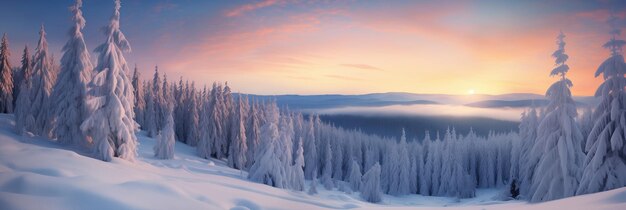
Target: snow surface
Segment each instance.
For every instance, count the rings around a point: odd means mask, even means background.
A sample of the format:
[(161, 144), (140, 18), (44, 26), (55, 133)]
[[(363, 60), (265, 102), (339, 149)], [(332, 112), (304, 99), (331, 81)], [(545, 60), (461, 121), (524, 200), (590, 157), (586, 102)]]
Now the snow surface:
[(464, 199), (410, 195), (398, 197), (383, 195), (383, 202), (378, 204), (364, 202), (357, 192), (349, 194), (335, 190), (328, 191), (318, 186), (319, 194), (309, 195), (305, 192), (298, 192), (275, 188), (246, 180), (247, 173), (227, 167), (224, 160), (208, 160), (197, 157), (195, 149), (176, 141), (174, 160), (155, 159), (152, 149), (156, 141), (145, 136), (143, 132), (137, 134), (140, 144), (136, 162), (129, 162), (115, 157), (112, 162), (105, 162), (88, 157), (89, 152), (79, 148), (69, 148), (39, 137), (15, 135), (13, 115), (0, 114), (0, 209), (179, 209), (358, 209), (431, 209), (435, 208), (458, 209), (626, 209), (626, 187), (610, 191), (536, 204), (530, 204), (524, 201), (498, 201), (494, 199), (501, 190), (495, 189), (478, 189), (476, 198)]

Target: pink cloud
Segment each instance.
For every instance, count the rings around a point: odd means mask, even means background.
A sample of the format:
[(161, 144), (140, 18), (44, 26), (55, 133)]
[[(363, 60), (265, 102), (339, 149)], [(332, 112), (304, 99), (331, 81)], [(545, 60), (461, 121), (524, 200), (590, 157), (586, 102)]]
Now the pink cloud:
[(349, 67), (354, 68), (366, 70), (373, 70), (380, 71), (384, 71), (383, 69), (373, 66), (366, 64), (341, 64), (341, 66)]
[(247, 4), (239, 6), (233, 9), (226, 12), (224, 16), (231, 17), (239, 16), (241, 15), (248, 12), (267, 7), (280, 3), (280, 1), (278, 0), (264, 0), (260, 2)]

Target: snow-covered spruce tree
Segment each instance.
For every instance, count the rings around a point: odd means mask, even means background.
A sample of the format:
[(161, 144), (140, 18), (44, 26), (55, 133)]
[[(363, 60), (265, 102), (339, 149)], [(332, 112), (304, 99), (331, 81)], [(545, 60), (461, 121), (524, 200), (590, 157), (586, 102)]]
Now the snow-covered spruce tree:
[(160, 123), (158, 127), (157, 128), (160, 134), (162, 128), (164, 128), (165, 120), (167, 119), (168, 111), (169, 106), (173, 103), (172, 90), (170, 89), (170, 85), (167, 78), (167, 76), (164, 72), (163, 77), (163, 79), (161, 87), (161, 97), (159, 106), (159, 115), (157, 115), (158, 123)]
[[(458, 198), (470, 198), (475, 196), (475, 191), (476, 185), (473, 179), (470, 175), (467, 170), (468, 164), (467, 160), (469, 157), (466, 144), (465, 139), (460, 139), (462, 137), (453, 138), (453, 142), (450, 142), (449, 149), (449, 154), (452, 154), (450, 162), (447, 164), (451, 166), (450, 177), (447, 182), (448, 186), (446, 191), (448, 196), (454, 196)], [(508, 161), (504, 158), (500, 158), (504, 162)], [(453, 134), (455, 135), (455, 131), (453, 130)], [(502, 168), (506, 168), (503, 165)]]
[(360, 192), (361, 192), (361, 196), (365, 201), (375, 203), (382, 201), (382, 191), (380, 185), (380, 179), (381, 169), (380, 164), (376, 163), (363, 175), (362, 180), (362, 184)]
[(174, 125), (172, 105), (170, 104), (165, 109), (167, 118), (164, 121), (164, 126), (161, 130), (160, 134), (156, 138), (157, 141), (154, 147), (154, 154), (156, 158), (163, 159), (172, 159), (174, 156), (174, 150), (175, 140)]
[(233, 140), (232, 131), (231, 127), (233, 123), (231, 121), (233, 112), (236, 108), (234, 107), (236, 106), (230, 88), (227, 81), (224, 86), (223, 91), (221, 95), (223, 105), (221, 110), (222, 120), (223, 136), (225, 137), (221, 143), (221, 152), (224, 157), (228, 156), (229, 149), (230, 145)]
[(293, 154), (293, 124), (289, 115), (289, 111), (286, 110), (281, 114), (278, 126), (279, 128), (279, 138), (277, 144), (276, 150), (276, 154), (279, 154), (279, 158), (284, 167), (287, 174), (292, 174), (291, 168), (292, 170)]
[(254, 162), (255, 153), (260, 143), (260, 122), (258, 108), (258, 103), (254, 102), (250, 107), (249, 114), (248, 113), (246, 132), (248, 148), (247, 152), (246, 161), (246, 168), (249, 168)]
[(291, 176), (292, 184), (292, 189), (299, 191), (304, 191), (305, 187), (304, 166), (305, 166), (304, 155), (304, 150), (303, 146), (302, 141), (298, 141), (298, 149), (296, 150), (293, 168), (291, 171), (292, 171), (292, 178)]
[(47, 136), (48, 134), (44, 132), (44, 127), (49, 119), (48, 120), (49, 104), (49, 99), (54, 83), (54, 73), (52, 67), (52, 63), (48, 53), (48, 46), (45, 35), (46, 35), (43, 25), (42, 24), (40, 32), (40, 38), (33, 60), (33, 73), (31, 83), (32, 87), (29, 89), (30, 105), (30, 110), (29, 110), (34, 118), (33, 124), (25, 127), (34, 134)]
[(63, 55), (61, 59), (61, 70), (59, 74), (58, 80), (53, 89), (50, 106), (54, 108), (49, 117), (54, 135), (59, 143), (78, 145), (88, 145), (86, 136), (80, 129), (81, 123), (86, 119), (89, 114), (87, 106), (87, 85), (91, 79), (93, 67), (90, 60), (89, 52), (85, 44), (81, 30), (86, 24), (81, 12), (82, 0), (77, 0), (71, 8), (73, 24), (69, 32), (70, 38), (63, 48)]
[(116, 0), (114, 12), (109, 24), (105, 29), (106, 41), (94, 50), (99, 53), (98, 64), (95, 69), (98, 72), (90, 84), (90, 93), (94, 97), (88, 100), (89, 107), (95, 112), (81, 124), (81, 129), (89, 135), (94, 140), (94, 149), (95, 157), (104, 161), (109, 161), (114, 157), (119, 157), (127, 160), (134, 161), (137, 154), (137, 149), (138, 143), (134, 133), (138, 128), (137, 123), (133, 120), (134, 116), (133, 110), (134, 98), (131, 80), (128, 76), (130, 74), (125, 60), (123, 55), (123, 51), (130, 51), (130, 46), (124, 35), (120, 30), (120, 1)]
[(536, 141), (537, 135), (537, 129), (539, 124), (538, 117), (535, 107), (533, 106), (522, 116), (521, 121), (519, 127), (519, 133), (521, 141), (519, 160), (520, 164), (519, 165), (519, 180), (520, 194), (530, 198), (530, 190), (535, 169), (538, 162), (540, 158), (531, 156), (531, 153)]
[(185, 107), (184, 103), (187, 102), (188, 93), (189, 89), (188, 82), (186, 87), (183, 83), (182, 77), (179, 78), (178, 86), (172, 84), (174, 103), (174, 111), (173, 113), (175, 125), (175, 132), (176, 140), (183, 142), (186, 142), (186, 136), (184, 132), (185, 120), (184, 121), (185, 115)]
[(22, 64), (21, 68), (16, 73), (15, 71), (13, 76), (14, 80), (13, 94), (14, 102), (14, 112), (17, 108), (16, 105), (20, 90), (22, 84), (25, 77), (26, 72), (28, 71), (29, 73), (29, 78), (28, 78), (30, 81), (32, 74), (32, 69), (31, 56), (27, 45), (25, 45), (22, 56), (21, 64)]
[[(209, 112), (209, 141), (212, 145), (212, 154), (214, 154), (216, 158), (220, 159), (226, 157), (226, 152), (224, 149), (227, 143), (226, 134), (227, 131), (224, 126), (227, 121), (224, 119), (225, 115), (224, 112), (225, 108), (223, 94), (223, 89), (221, 84), (214, 83), (211, 91), (210, 98), (211, 104)], [(278, 122), (276, 122), (277, 127)]]
[(338, 140), (334, 139), (336, 140), (333, 140), (331, 145), (332, 149), (332, 164), (333, 168), (332, 173), (332, 178), (335, 180), (343, 180), (343, 173), (344, 175), (343, 166), (343, 160), (344, 156), (343, 153), (344, 147), (342, 143), (345, 141)]
[(158, 133), (162, 127), (161, 116), (163, 111), (162, 107), (161, 107), (163, 103), (162, 84), (161, 78), (158, 70), (158, 66), (155, 66), (155, 67), (152, 84), (151, 91), (153, 103), (154, 115), (151, 120), (154, 120), (154, 131), (150, 131), (148, 132), (150, 137), (155, 137)]
[(329, 140), (327, 138), (325, 145), (326, 150), (325, 148), (324, 158), (323, 160), (325, 164), (324, 165), (322, 173), (322, 179), (321, 181), (323, 185), (327, 190), (331, 190), (334, 186), (332, 179), (332, 151)]
[(193, 146), (197, 146), (199, 135), (198, 127), (199, 125), (199, 109), (202, 103), (199, 101), (199, 97), (196, 91), (194, 82), (192, 82), (190, 89), (187, 94), (189, 95), (185, 98), (184, 107), (185, 111), (184, 112), (185, 117), (184, 120), (184, 125), (185, 141), (188, 145)]
[(148, 81), (148, 82), (144, 83), (146, 88), (144, 88), (145, 92), (144, 99), (145, 99), (146, 107), (144, 113), (144, 124), (142, 125), (142, 129), (146, 131), (149, 137), (156, 137), (158, 133), (156, 125), (156, 117), (157, 119), (156, 108), (157, 104), (154, 98), (153, 90), (151, 89), (152, 85), (152, 83)]
[(271, 104), (266, 111), (267, 122), (262, 127), (261, 141), (262, 141), (256, 153), (255, 160), (249, 171), (248, 178), (253, 181), (280, 188), (288, 188), (287, 184), (288, 178), (281, 162), (279, 158), (280, 154), (276, 154), (275, 146), (278, 144), (279, 132), (278, 124), (279, 120), (279, 111), (275, 104)]
[(310, 116), (308, 122), (305, 126), (306, 131), (306, 137), (304, 140), (305, 148), (304, 152), (305, 160), (305, 177), (308, 179), (312, 179), (317, 176), (318, 165), (317, 164), (317, 156), (316, 139), (314, 127), (314, 123), (313, 116)]
[(429, 184), (430, 186), (428, 195), (438, 195), (438, 191), (440, 186), (440, 179), (442, 164), (442, 152), (436, 152), (438, 151), (442, 151), (442, 144), (439, 138), (439, 134), (437, 132), (437, 136), (434, 141), (430, 143), (430, 146), (427, 161), (426, 159), (427, 166), (430, 170), (430, 175), (431, 173)]
[(626, 41), (617, 38), (621, 34), (621, 30), (617, 28), (617, 19), (613, 14), (608, 23), (613, 27), (610, 33), (612, 36), (610, 40), (602, 46), (611, 51), (611, 56), (601, 64), (596, 72), (595, 76), (603, 75), (604, 81), (599, 87), (594, 96), (601, 97), (601, 101), (594, 112), (594, 118), (596, 121), (587, 139), (586, 146), (587, 155), (584, 163), (583, 172), (579, 187), (576, 194), (584, 194), (604, 191), (626, 186), (626, 141), (625, 137), (626, 123), (626, 94), (624, 89), (626, 86), (626, 79), (623, 74), (626, 74), (626, 64), (621, 50), (626, 43)]
[(402, 133), (399, 144), (395, 144), (393, 145), (395, 148), (393, 152), (394, 154), (395, 160), (391, 160), (390, 164), (395, 165), (390, 172), (389, 183), (389, 189), (388, 194), (397, 196), (409, 194), (410, 180), (409, 173), (410, 165), (407, 148), (405, 129), (402, 129)]
[(230, 126), (231, 130), (231, 137), (232, 141), (229, 146), (228, 165), (233, 168), (237, 169), (241, 169), (245, 168), (247, 149), (246, 135), (246, 131), (244, 119), (245, 116), (244, 107), (241, 96), (239, 96), (237, 100), (237, 104), (231, 115), (231, 121), (232, 125)]
[[(517, 188), (518, 183), (519, 184), (520, 171), (521, 141), (517, 141), (513, 143), (512, 142), (511, 159), (511, 166), (509, 170), (510, 178), (509, 176), (510, 183), (509, 181), (508, 185), (515, 184)], [(524, 111), (520, 114), (522, 119), (526, 117), (526, 111)], [(522, 122), (524, 121), (523, 119)]]
[(28, 126), (34, 126), (34, 117), (31, 111), (31, 105), (32, 98), (30, 94), (32, 87), (32, 74), (33, 76), (32, 66), (30, 62), (30, 56), (28, 52), (28, 48), (26, 46), (22, 59), (22, 78), (19, 83), (20, 87), (20, 90), (17, 96), (15, 111), (16, 131), (18, 134), (22, 134), (32, 129), (33, 128)]
[(6, 33), (3, 36), (1, 45), (0, 46), (0, 113), (13, 113), (13, 90), (14, 86), (13, 75), (12, 76), (13, 71), (11, 67), (9, 62), (9, 58), (10, 54), (8, 46), (8, 39)]
[(549, 87), (546, 94), (550, 101), (545, 118), (541, 121), (538, 131), (537, 141), (532, 151), (532, 156), (540, 156), (539, 161), (532, 181), (530, 201), (534, 202), (547, 201), (572, 196), (574, 195), (579, 183), (580, 175), (580, 170), (584, 154), (580, 146), (583, 138), (577, 123), (575, 121), (577, 114), (574, 100), (569, 89), (572, 85), (571, 81), (565, 77), (570, 67), (565, 63), (568, 58), (564, 50), (565, 43), (564, 41), (565, 35), (561, 32), (557, 38), (558, 49), (552, 55), (555, 59), (556, 66), (551, 72), (550, 76), (560, 76), (559, 80)]
[(353, 160), (352, 163), (351, 167), (351, 171), (349, 175), (349, 180), (350, 186), (353, 191), (358, 191), (360, 190), (362, 175), (361, 171), (360, 166), (356, 160)]
[(430, 135), (428, 131), (426, 131), (425, 136), (422, 142), (423, 146), (423, 153), (425, 154), (420, 154), (423, 158), (424, 164), (422, 173), (420, 173), (420, 179), (419, 184), (420, 188), (419, 190), (419, 194), (424, 195), (430, 195), (431, 184), (430, 179), (431, 181), (433, 167), (432, 162), (428, 161), (432, 159), (432, 153), (428, 151), (430, 151), (431, 140)]
[(440, 151), (441, 155), (441, 170), (438, 179), (438, 186), (435, 190), (434, 195), (437, 196), (452, 196), (452, 188), (456, 185), (456, 181), (452, 175), (452, 171), (454, 166), (453, 153), (455, 152), (452, 147), (455, 145), (452, 143), (456, 141), (455, 134), (448, 128), (444, 136), (441, 149)]
[(199, 137), (198, 142), (196, 149), (199, 156), (206, 159), (210, 158), (213, 144), (211, 137), (211, 129), (213, 129), (214, 124), (212, 125), (210, 121), (211, 103), (208, 99), (206, 88), (206, 85), (200, 100), (202, 104), (199, 113), (199, 121), (198, 130), (199, 128), (198, 137)]
[(145, 100), (143, 85), (141, 84), (140, 73), (136, 65), (135, 66), (132, 78), (132, 84), (134, 89), (134, 93), (135, 99), (134, 104), (135, 120), (141, 127), (145, 129), (144, 118), (146, 105)]

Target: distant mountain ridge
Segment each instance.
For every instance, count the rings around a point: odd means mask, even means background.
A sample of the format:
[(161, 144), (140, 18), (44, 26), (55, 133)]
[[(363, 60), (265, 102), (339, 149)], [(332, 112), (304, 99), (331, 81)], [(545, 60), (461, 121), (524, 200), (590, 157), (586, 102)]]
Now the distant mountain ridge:
[[(290, 94), (284, 95), (256, 95), (252, 94), (248, 95), (252, 100), (276, 100), (279, 106), (286, 107), (293, 109), (322, 109), (346, 107), (375, 107), (396, 105), (435, 104), (445, 104), (462, 105), (474, 107), (489, 108), (496, 108), (511, 107), (518, 108), (529, 107), (534, 104), (536, 106), (542, 106), (546, 105), (548, 101), (546, 97), (542, 95), (529, 93), (515, 93), (496, 95), (479, 94), (471, 95), (429, 94), (422, 94), (402, 92), (388, 92), (386, 93), (376, 93), (349, 95), (337, 94), (305, 95)], [(593, 105), (598, 102), (593, 96), (575, 96), (574, 99), (580, 106)]]

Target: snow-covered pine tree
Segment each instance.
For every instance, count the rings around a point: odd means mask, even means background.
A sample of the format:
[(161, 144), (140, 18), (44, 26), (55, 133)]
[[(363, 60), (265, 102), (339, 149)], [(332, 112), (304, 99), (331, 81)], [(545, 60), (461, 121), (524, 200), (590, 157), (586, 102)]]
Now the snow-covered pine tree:
[(156, 120), (157, 116), (156, 111), (156, 107), (157, 105), (154, 96), (152, 88), (152, 84), (149, 80), (147, 83), (146, 81), (144, 87), (145, 93), (144, 98), (146, 105), (144, 112), (144, 124), (142, 125), (142, 129), (146, 131), (148, 136), (153, 138), (157, 136), (158, 133), (156, 125)]
[(291, 179), (293, 183), (292, 184), (292, 189), (299, 191), (304, 191), (305, 187), (304, 166), (305, 166), (304, 155), (304, 150), (303, 146), (302, 141), (298, 141), (298, 145), (294, 162), (292, 173), (293, 174)]
[(322, 179), (321, 181), (323, 185), (327, 190), (331, 190), (334, 186), (332, 179), (332, 150), (328, 138), (325, 142), (325, 150), (324, 157), (323, 162), (324, 160), (324, 165), (322, 173)]
[(25, 45), (22, 56), (21, 65), (22, 63), (21, 69), (16, 72), (15, 72), (13, 76), (14, 78), (13, 84), (14, 83), (13, 91), (14, 105), (14, 112), (17, 108), (17, 99), (18, 99), (21, 86), (25, 77), (26, 72), (29, 72), (29, 78), (28, 78), (30, 81), (32, 74), (32, 67), (31, 58), (28, 47), (29, 46)]
[(304, 152), (305, 160), (305, 177), (308, 179), (312, 179), (317, 176), (317, 172), (318, 168), (317, 163), (317, 156), (316, 139), (314, 127), (314, 123), (313, 116), (309, 116), (309, 121), (305, 124), (306, 130), (306, 137), (304, 140), (305, 148)]
[(251, 106), (249, 111), (246, 130), (247, 141), (248, 147), (246, 159), (247, 163), (246, 164), (246, 168), (249, 168), (254, 162), (255, 153), (260, 143), (260, 122), (258, 109), (258, 105), (255, 101)]
[(143, 129), (145, 125), (144, 120), (146, 106), (143, 85), (141, 84), (140, 73), (136, 64), (135, 66), (132, 78), (132, 83), (134, 90), (135, 99), (134, 104), (135, 120)]
[(599, 87), (594, 96), (601, 97), (601, 101), (594, 112), (594, 118), (596, 121), (587, 139), (585, 150), (588, 152), (584, 163), (583, 172), (579, 187), (576, 194), (584, 194), (604, 191), (626, 186), (626, 141), (624, 137), (626, 129), (626, 93), (624, 89), (626, 86), (626, 79), (623, 74), (626, 74), (626, 64), (621, 50), (626, 43), (626, 41), (617, 38), (621, 34), (621, 30), (617, 27), (617, 18), (613, 14), (608, 22), (612, 27), (610, 40), (602, 46), (611, 51), (611, 56), (601, 64), (596, 72), (595, 76), (603, 75), (604, 81)]
[(214, 83), (211, 92), (211, 104), (209, 112), (209, 123), (210, 127), (208, 131), (209, 131), (209, 141), (212, 145), (213, 152), (211, 151), (215, 156), (216, 158), (220, 159), (226, 157), (226, 151), (224, 150), (227, 144), (226, 132), (229, 131), (224, 129), (224, 126), (227, 121), (224, 119), (225, 115), (224, 113), (225, 107), (223, 95), (223, 89), (221, 84)]
[(184, 125), (185, 142), (191, 146), (196, 146), (198, 142), (199, 136), (198, 125), (199, 127), (199, 109), (201, 106), (201, 102), (199, 101), (199, 97), (196, 91), (195, 86), (195, 82), (192, 82), (190, 89), (187, 91), (188, 96), (185, 98), (184, 107), (184, 115), (186, 116), (183, 121)]
[(156, 138), (157, 141), (154, 147), (154, 154), (156, 158), (163, 159), (172, 159), (174, 156), (174, 150), (175, 140), (174, 125), (172, 105), (171, 102), (164, 107), (166, 112), (166, 118), (164, 121), (164, 126), (161, 130), (160, 134)]
[(279, 158), (280, 154), (276, 154), (275, 146), (278, 144), (279, 132), (278, 124), (280, 118), (278, 109), (275, 104), (271, 104), (266, 107), (266, 116), (267, 122), (263, 125), (261, 137), (262, 141), (256, 153), (254, 164), (251, 167), (248, 174), (248, 179), (260, 183), (280, 188), (284, 188), (288, 187), (286, 172)]
[(199, 121), (198, 130), (199, 128), (198, 137), (199, 137), (198, 142), (196, 149), (199, 156), (206, 159), (210, 158), (212, 150), (213, 144), (211, 136), (212, 132), (212, 129), (214, 129), (215, 124), (211, 124), (210, 116), (211, 112), (211, 102), (208, 98), (208, 94), (206, 90), (206, 85), (200, 100), (202, 104), (199, 113)]
[(167, 74), (163, 73), (163, 79), (161, 87), (161, 95), (160, 104), (158, 105), (159, 109), (159, 114), (157, 117), (157, 122), (160, 123), (158, 127), (157, 128), (160, 134), (162, 128), (164, 128), (165, 121), (167, 118), (167, 114), (169, 106), (173, 103), (172, 91), (166, 75)]
[(530, 190), (535, 169), (538, 162), (540, 158), (531, 156), (531, 153), (536, 141), (538, 125), (539, 125), (538, 116), (535, 107), (533, 106), (522, 116), (521, 121), (519, 127), (519, 133), (521, 142), (519, 158), (519, 168), (519, 180), (520, 194), (530, 198)]
[(109, 161), (114, 157), (119, 157), (127, 160), (134, 161), (137, 154), (137, 149), (138, 143), (134, 132), (138, 129), (137, 123), (133, 120), (134, 116), (133, 110), (134, 98), (129, 70), (123, 55), (123, 51), (130, 51), (130, 46), (124, 35), (120, 30), (120, 0), (116, 0), (114, 12), (109, 24), (105, 28), (104, 32), (107, 37), (105, 42), (94, 50), (99, 53), (98, 64), (95, 69), (98, 73), (90, 84), (90, 92), (94, 98), (89, 99), (88, 104), (94, 113), (87, 118), (81, 126), (81, 129), (89, 135), (94, 141), (94, 149), (95, 157), (104, 161)]
[(425, 154), (420, 154), (423, 158), (424, 164), (422, 173), (420, 175), (420, 179), (419, 184), (420, 188), (419, 191), (421, 195), (430, 195), (431, 184), (430, 179), (431, 181), (433, 167), (432, 162), (429, 161), (432, 160), (432, 153), (428, 151), (430, 151), (431, 140), (430, 135), (428, 131), (426, 131), (424, 139), (422, 142), (423, 146), (423, 153)]
[(14, 86), (13, 75), (12, 76), (13, 71), (9, 62), (10, 54), (8, 44), (8, 39), (6, 33), (2, 36), (2, 42), (0, 46), (0, 113), (13, 113), (13, 90)]
[(235, 102), (231, 92), (231, 89), (228, 85), (227, 81), (224, 86), (223, 91), (221, 94), (222, 103), (223, 105), (221, 111), (223, 122), (222, 120), (223, 136), (224, 138), (221, 143), (221, 152), (224, 157), (228, 155), (230, 145), (233, 140), (231, 129), (232, 124), (231, 119), (232, 121), (232, 115), (236, 108)]
[[(332, 165), (333, 169), (332, 172), (332, 178), (335, 180), (339, 180), (337, 181), (343, 180), (343, 157), (344, 157), (343, 153), (344, 147), (342, 143), (345, 141), (338, 140), (334, 139), (336, 140), (332, 140), (332, 145), (331, 143), (332, 151)], [(337, 134), (335, 135), (339, 135), (341, 134)]]
[(231, 130), (231, 137), (232, 141), (229, 146), (229, 150), (228, 163), (229, 167), (237, 169), (241, 169), (245, 168), (247, 150), (246, 133), (244, 118), (245, 117), (244, 106), (241, 95), (237, 100), (237, 104), (234, 109), (231, 115), (231, 121), (232, 125), (230, 126)]
[(548, 88), (546, 95), (550, 100), (545, 118), (541, 121), (538, 131), (537, 141), (532, 151), (532, 155), (540, 157), (532, 182), (530, 201), (534, 202), (547, 201), (572, 196), (574, 195), (579, 183), (580, 175), (580, 170), (584, 154), (580, 146), (583, 139), (582, 133), (575, 120), (577, 115), (575, 103), (573, 99), (569, 88), (572, 86), (572, 82), (566, 77), (569, 67), (565, 63), (568, 58), (564, 51), (565, 44), (564, 40), (565, 36), (562, 32), (557, 36), (558, 49), (552, 55), (555, 59), (556, 66), (552, 71), (550, 75), (560, 77), (560, 79)]
[(277, 144), (276, 150), (276, 154), (279, 154), (279, 158), (285, 169), (287, 174), (292, 174), (293, 172), (291, 171), (293, 163), (293, 139), (292, 141), (294, 135), (292, 119), (289, 115), (289, 111), (285, 110), (281, 115), (278, 126), (279, 128), (279, 138)]
[(40, 32), (40, 37), (33, 60), (33, 74), (31, 82), (32, 86), (29, 93), (30, 97), (30, 110), (29, 110), (34, 118), (33, 124), (25, 127), (35, 134), (49, 136), (44, 131), (45, 126), (48, 121), (49, 104), (49, 99), (54, 83), (54, 75), (53, 68), (48, 51), (48, 45), (46, 39), (46, 33), (42, 24)]
[(448, 128), (444, 136), (441, 149), (439, 153), (441, 153), (441, 169), (440, 173), (438, 177), (438, 186), (435, 190), (434, 196), (453, 196), (452, 192), (457, 180), (452, 175), (454, 165), (455, 167), (454, 158), (454, 151), (453, 147), (456, 140), (453, 131)]
[(379, 163), (375, 163), (362, 177), (361, 196), (365, 201), (375, 203), (382, 201), (382, 191), (380, 185), (380, 180), (381, 168)]
[(353, 191), (358, 191), (360, 190), (362, 175), (361, 171), (360, 166), (356, 160), (353, 160), (352, 162), (350, 175), (349, 176), (349, 180), (350, 186)]
[[(161, 117), (163, 114), (162, 115), (163, 110), (161, 106), (162, 106), (163, 102), (162, 85), (161, 77), (158, 70), (158, 66), (155, 66), (154, 74), (153, 77), (151, 94), (153, 102), (154, 110), (154, 115), (152, 119), (153, 120), (155, 125), (153, 135), (150, 135), (150, 137), (155, 137), (158, 133), (162, 127)], [(151, 132), (148, 133), (151, 134)]]
[(32, 98), (30, 94), (32, 87), (32, 77), (33, 73), (32, 69), (32, 65), (30, 61), (30, 56), (28, 52), (28, 48), (26, 46), (24, 52), (22, 59), (22, 74), (20, 82), (20, 90), (17, 96), (16, 104), (15, 109), (16, 132), (19, 134), (23, 134), (33, 128), (28, 126), (34, 126), (34, 117), (30, 111)]
[(85, 44), (81, 30), (84, 28), (85, 24), (81, 9), (82, 5), (82, 0), (77, 0), (71, 8), (73, 24), (69, 32), (70, 38), (63, 48), (63, 55), (61, 59), (61, 70), (59, 74), (58, 80), (54, 87), (52, 92), (51, 103), (53, 110), (50, 115), (50, 121), (54, 135), (60, 143), (79, 145), (87, 145), (88, 141), (83, 131), (80, 130), (80, 126), (90, 113), (87, 106), (87, 85), (92, 77), (93, 64), (91, 64), (89, 52)]
[[(510, 177), (509, 178), (510, 182), (508, 183), (509, 185), (514, 184), (517, 186), (519, 184), (520, 174), (520, 162), (521, 142), (517, 141), (512, 144), (511, 157), (511, 166), (509, 170)], [(528, 112), (524, 111), (520, 114), (522, 119), (526, 118), (526, 113)]]
[(388, 194), (397, 196), (409, 194), (410, 188), (409, 173), (410, 165), (407, 148), (405, 129), (402, 129), (402, 133), (399, 144), (393, 144), (395, 156), (394, 154), (392, 157), (396, 158), (390, 162), (385, 164), (392, 164), (396, 166), (389, 168), (393, 170), (389, 172), (391, 176), (389, 178), (389, 189)]
[(182, 77), (179, 78), (178, 86), (172, 84), (174, 103), (174, 113), (173, 111), (175, 127), (176, 139), (177, 140), (182, 142), (186, 142), (185, 127), (186, 123), (185, 122), (185, 113), (187, 98), (190, 96), (188, 82), (186, 86), (183, 83)]

